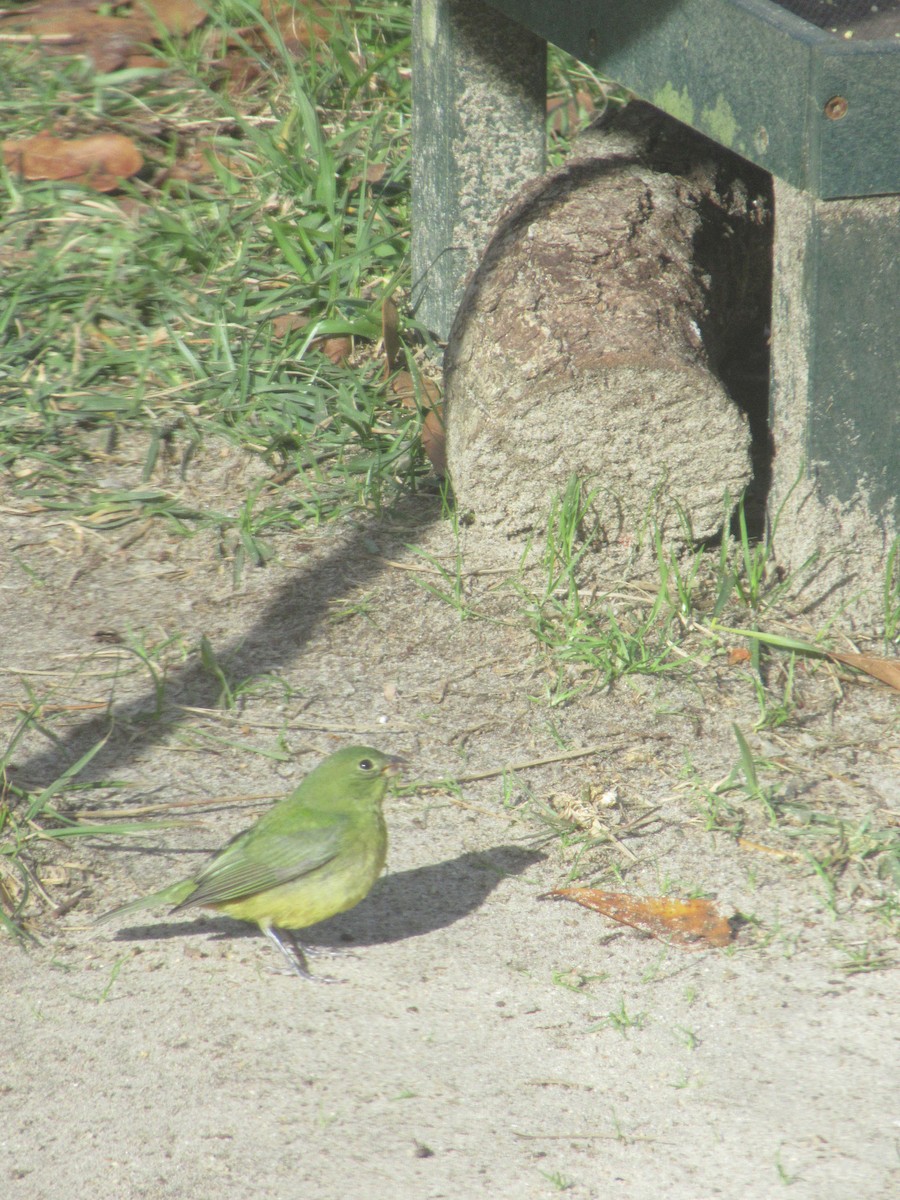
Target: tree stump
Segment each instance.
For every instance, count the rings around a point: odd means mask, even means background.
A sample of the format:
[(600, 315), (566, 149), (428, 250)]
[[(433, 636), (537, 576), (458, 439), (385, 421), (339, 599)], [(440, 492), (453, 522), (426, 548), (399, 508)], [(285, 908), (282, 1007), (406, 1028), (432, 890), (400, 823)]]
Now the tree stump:
[(769, 176), (649, 106), (636, 101), (583, 136), (577, 159), (526, 186), (501, 217), (483, 259), (470, 280), (450, 336), (444, 364), (449, 474), (458, 503), (490, 537), (516, 545), (544, 530), (552, 501), (575, 475), (594, 496), (592, 535), (598, 551), (632, 543), (651, 516), (669, 539), (702, 541), (718, 535), (728, 518), (726, 495), (734, 505), (755, 477), (751, 451), (755, 448), (759, 491), (766, 489), (767, 329), (771, 292), (771, 209)]

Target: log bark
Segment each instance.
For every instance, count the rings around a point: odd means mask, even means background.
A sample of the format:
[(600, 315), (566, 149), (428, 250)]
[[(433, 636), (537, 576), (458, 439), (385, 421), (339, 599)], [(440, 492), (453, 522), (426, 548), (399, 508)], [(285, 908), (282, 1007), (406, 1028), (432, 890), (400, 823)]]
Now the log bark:
[(750, 451), (756, 445), (760, 491), (765, 489), (767, 367), (765, 334), (771, 297), (771, 238), (768, 176), (647, 105), (635, 102), (585, 137), (576, 160), (526, 186), (504, 213), (466, 291), (450, 336), (445, 361), (449, 471), (457, 501), (484, 531), (516, 545), (544, 530), (553, 497), (576, 475), (594, 496), (591, 535), (596, 550), (633, 542), (652, 517), (672, 541), (712, 539), (727, 521), (726, 494), (734, 504), (755, 476)]

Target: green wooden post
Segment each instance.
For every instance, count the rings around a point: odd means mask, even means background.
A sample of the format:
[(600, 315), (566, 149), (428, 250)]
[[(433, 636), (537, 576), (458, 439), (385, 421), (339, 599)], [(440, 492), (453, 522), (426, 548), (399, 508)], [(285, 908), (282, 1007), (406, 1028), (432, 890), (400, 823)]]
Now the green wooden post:
[(546, 42), (479, 0), (414, 0), (413, 89), (412, 302), (419, 320), (441, 338), (447, 338), (467, 276), (477, 262), (498, 212), (526, 179), (544, 172), (545, 163)]
[(790, 494), (792, 498), (779, 530), (797, 543), (793, 566), (815, 551), (826, 552), (849, 541), (847, 554), (878, 554), (878, 545), (865, 547), (845, 537), (813, 510), (836, 505), (847, 511), (862, 508), (872, 515), (888, 541), (900, 527), (900, 330), (897, 323), (900, 292), (900, 197), (871, 197), (843, 200), (819, 200), (776, 178), (771, 424), (775, 450), (773, 495), (770, 510), (774, 516)]

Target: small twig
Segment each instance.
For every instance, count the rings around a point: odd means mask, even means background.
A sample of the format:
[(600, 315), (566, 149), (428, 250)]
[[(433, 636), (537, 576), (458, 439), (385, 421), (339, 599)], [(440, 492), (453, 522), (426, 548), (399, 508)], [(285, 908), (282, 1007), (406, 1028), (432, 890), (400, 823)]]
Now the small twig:
[(591, 1133), (533, 1134), (512, 1130), (513, 1136), (523, 1140), (607, 1140), (621, 1142), (625, 1144), (636, 1142), (645, 1142), (664, 1145), (674, 1145), (675, 1143), (647, 1136), (637, 1135)]
[(51, 914), (53, 918), (58, 919), (65, 915), (79, 904), (84, 898), (90, 894), (88, 889), (82, 889), (61, 902), (52, 910)]
[[(425, 574), (432, 574), (442, 576), (448, 571), (455, 570), (455, 564), (443, 569), (419, 566), (418, 564), (410, 564), (380, 556), (383, 563), (388, 566), (414, 573)], [(510, 574), (509, 569), (504, 567), (496, 568), (466, 568), (464, 573), (468, 577), (497, 574)]]
[(620, 748), (615, 746), (593, 746), (578, 748), (547, 757), (511, 764), (486, 771), (451, 777), (431, 782), (423, 782), (418, 786), (427, 787), (445, 786), (449, 783), (465, 783), (478, 781), (503, 775), (512, 772), (517, 772), (538, 768), (542, 766), (582, 757), (586, 757), (601, 753), (607, 753)]
[(229, 807), (237, 805), (270, 801), (276, 797), (275, 793), (268, 794), (228, 796), (200, 799), (163, 802), (125, 807), (117, 809), (94, 809), (60, 813), (67, 819), (84, 823), (89, 825), (101, 820), (127, 820), (135, 817), (161, 814), (178, 809)]
[(594, 819), (593, 826), (603, 832), (611, 843), (627, 855), (634, 861), (638, 861), (638, 856), (626, 845), (617, 837), (613, 834), (610, 828), (606, 824)]

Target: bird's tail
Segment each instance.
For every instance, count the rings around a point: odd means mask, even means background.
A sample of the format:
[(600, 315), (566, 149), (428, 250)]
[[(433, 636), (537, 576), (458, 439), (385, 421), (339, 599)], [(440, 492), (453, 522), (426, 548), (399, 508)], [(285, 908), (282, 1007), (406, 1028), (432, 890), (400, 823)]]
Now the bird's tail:
[(196, 883), (192, 880), (188, 880), (177, 883), (150, 895), (117, 907), (103, 914), (96, 919), (96, 924), (105, 923), (115, 918), (132, 912), (154, 907), (175, 906), (187, 899), (196, 888)]

